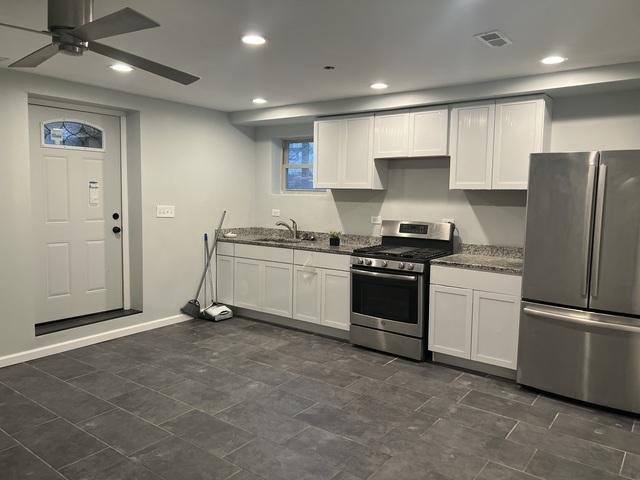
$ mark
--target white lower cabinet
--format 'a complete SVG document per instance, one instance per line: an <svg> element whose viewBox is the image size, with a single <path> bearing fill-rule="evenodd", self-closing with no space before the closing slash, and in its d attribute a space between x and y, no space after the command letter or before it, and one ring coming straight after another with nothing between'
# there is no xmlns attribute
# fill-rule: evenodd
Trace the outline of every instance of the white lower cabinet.
<svg viewBox="0 0 640 480"><path fill-rule="evenodd" d="M217 301L225 304L232 305L234 304L234 259L232 256L222 255L217 255L216 262L216 283Z"/></svg>
<svg viewBox="0 0 640 480"><path fill-rule="evenodd" d="M292 306L292 265L244 258L235 258L234 279L234 305L240 307L283 316L291 316Z"/></svg>
<svg viewBox="0 0 640 480"><path fill-rule="evenodd" d="M321 270L317 268L307 267L296 265L294 268L294 287L293 310L293 318L304 321L315 323L320 323L321 317Z"/></svg>
<svg viewBox="0 0 640 480"><path fill-rule="evenodd" d="M321 323L324 325L344 330L349 330L350 320L350 272L331 270L323 270L321 282L322 286L322 310L322 316Z"/></svg>
<svg viewBox="0 0 640 480"><path fill-rule="evenodd" d="M260 288L261 284L261 271L262 261L242 258L235 258L234 269L234 305L244 308L260 310L261 302Z"/></svg>
<svg viewBox="0 0 640 480"><path fill-rule="evenodd" d="M350 274L345 271L308 267L296 265L294 269L294 285L293 318L344 330L349 330L350 304Z"/></svg>
<svg viewBox="0 0 640 480"><path fill-rule="evenodd" d="M519 326L521 277L514 275L475 271L437 266L432 266L431 273L428 346L431 351L515 370L517 366L517 351Z"/></svg>

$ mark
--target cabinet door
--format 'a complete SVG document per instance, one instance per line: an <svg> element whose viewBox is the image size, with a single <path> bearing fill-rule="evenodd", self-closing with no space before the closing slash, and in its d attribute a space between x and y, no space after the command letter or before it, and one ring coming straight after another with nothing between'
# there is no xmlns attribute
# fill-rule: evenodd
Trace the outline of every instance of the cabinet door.
<svg viewBox="0 0 640 480"><path fill-rule="evenodd" d="M328 326L344 330L349 330L350 320L350 276L349 272L330 270L322 270L322 324Z"/></svg>
<svg viewBox="0 0 640 480"><path fill-rule="evenodd" d="M449 114L448 108L439 108L441 107L422 111L413 112L410 114L409 141L409 157L434 156L444 156L448 155L448 136Z"/></svg>
<svg viewBox="0 0 640 480"><path fill-rule="evenodd" d="M410 113L396 113L394 114L387 114L375 115L374 120L375 129L374 138L374 158L389 158L406 157L409 153L409 131Z"/></svg>
<svg viewBox="0 0 640 480"><path fill-rule="evenodd" d="M293 311L293 318L300 320L319 324L321 321L321 269L299 266L294 266L293 280L294 284Z"/></svg>
<svg viewBox="0 0 640 480"><path fill-rule="evenodd" d="M217 255L216 262L216 285L217 301L223 303L230 305L234 305L234 258L229 256Z"/></svg>
<svg viewBox="0 0 640 480"><path fill-rule="evenodd" d="M520 301L519 297L479 291L474 291L473 310L472 349L471 358L474 360L515 370L517 366L517 359Z"/></svg>
<svg viewBox="0 0 640 480"><path fill-rule="evenodd" d="M450 150L450 189L491 189L492 178L493 144L495 112L495 102L475 102L453 106L451 113L451 130L449 146Z"/></svg>
<svg viewBox="0 0 640 480"><path fill-rule="evenodd" d="M344 155L342 159L342 170L343 172L341 186L342 188L363 189L371 189L374 162L373 157L373 115L363 117L359 117L344 119L345 125L345 132Z"/></svg>
<svg viewBox="0 0 640 480"><path fill-rule="evenodd" d="M428 340L429 350L467 359L471 358L471 339L473 291L469 289L458 288L435 285L430 285L429 321L429 332Z"/></svg>
<svg viewBox="0 0 640 480"><path fill-rule="evenodd" d="M527 189L528 185L529 161L530 154L545 151L545 142L549 136L549 118L545 98L535 98L515 100L501 100L496 102L495 119L495 137L494 144L492 184L492 189Z"/></svg>
<svg viewBox="0 0 640 480"><path fill-rule="evenodd" d="M276 315L288 317L292 317L292 293L293 289L292 280L293 265L287 264L268 262L262 262L262 286L261 311Z"/></svg>
<svg viewBox="0 0 640 480"><path fill-rule="evenodd" d="M261 293L260 295L262 263L261 261L241 258L235 258L234 265L234 300L236 306L256 310L260 310L260 303Z"/></svg>
<svg viewBox="0 0 640 480"><path fill-rule="evenodd" d="M315 169L314 184L314 188L333 188L338 187L340 183L343 165L343 156L344 120L340 119L334 120L324 120L315 122L314 129Z"/></svg>

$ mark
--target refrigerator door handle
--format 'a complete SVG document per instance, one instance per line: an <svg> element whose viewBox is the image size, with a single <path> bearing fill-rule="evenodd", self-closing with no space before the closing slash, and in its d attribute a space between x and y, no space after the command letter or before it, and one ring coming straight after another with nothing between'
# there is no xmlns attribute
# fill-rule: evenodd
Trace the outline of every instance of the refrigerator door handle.
<svg viewBox="0 0 640 480"><path fill-rule="evenodd" d="M592 245L591 235L592 233L592 228L590 227L585 229L585 232L583 242L584 268L583 273L583 285L582 294L584 297L588 296L589 280L589 258ZM585 211L585 225L591 226L591 216L593 211L594 195L595 195L594 188L596 168L596 165L589 165L587 184L587 194L588 198L587 203L587 207Z"/></svg>
<svg viewBox="0 0 640 480"><path fill-rule="evenodd" d="M605 194L606 182L607 166L603 164L599 165L598 186L596 193L596 208L594 232L593 253L592 284L592 288L591 293L593 297L597 297L599 288L599 277L600 257L604 211Z"/></svg>
<svg viewBox="0 0 640 480"><path fill-rule="evenodd" d="M523 312L532 316L560 321L586 326L600 328L622 332L640 334L640 327L631 325L598 321L574 315L570 315L552 311L540 309L528 306L523 308Z"/></svg>

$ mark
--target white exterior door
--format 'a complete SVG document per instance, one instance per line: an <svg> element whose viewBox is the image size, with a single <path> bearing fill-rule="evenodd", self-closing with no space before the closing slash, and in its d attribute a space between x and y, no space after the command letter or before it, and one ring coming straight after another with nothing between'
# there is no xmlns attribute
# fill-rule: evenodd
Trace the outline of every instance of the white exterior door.
<svg viewBox="0 0 640 480"><path fill-rule="evenodd" d="M41 106L29 105L32 214L34 244L38 283L34 293L36 308L36 324L45 322L123 308L123 265L121 233L113 232L113 228L122 226L120 121L118 117Z"/></svg>

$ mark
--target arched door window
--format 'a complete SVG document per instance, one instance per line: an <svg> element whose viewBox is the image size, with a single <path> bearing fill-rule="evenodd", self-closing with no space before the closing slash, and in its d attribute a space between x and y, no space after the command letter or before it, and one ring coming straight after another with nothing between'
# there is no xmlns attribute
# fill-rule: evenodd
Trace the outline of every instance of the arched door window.
<svg viewBox="0 0 640 480"><path fill-rule="evenodd" d="M48 121L42 123L42 145L47 147L58 148L65 148L89 150L104 151L105 132L102 128L88 123L77 120L65 119L56 119Z"/></svg>

